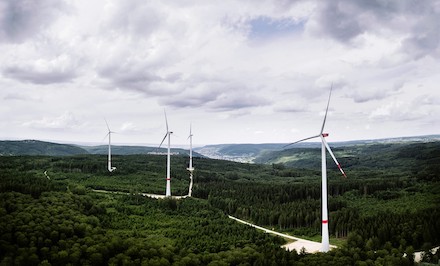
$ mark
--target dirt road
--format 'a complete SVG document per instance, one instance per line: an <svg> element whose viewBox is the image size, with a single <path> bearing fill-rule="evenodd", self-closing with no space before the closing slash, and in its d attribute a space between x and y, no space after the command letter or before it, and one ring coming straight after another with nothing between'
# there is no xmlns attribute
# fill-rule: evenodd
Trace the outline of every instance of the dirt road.
<svg viewBox="0 0 440 266"><path fill-rule="evenodd" d="M303 247L307 253L312 253L319 252L321 247L321 243L304 239L284 234L271 230L255 225L237 218L229 215L228 217L234 220L247 225L251 226L260 230L263 230L264 232L276 235L289 239L294 240L294 242L286 244L282 246L288 250L292 250L294 249L298 252L300 252ZM330 248L336 248L336 246L330 244Z"/></svg>

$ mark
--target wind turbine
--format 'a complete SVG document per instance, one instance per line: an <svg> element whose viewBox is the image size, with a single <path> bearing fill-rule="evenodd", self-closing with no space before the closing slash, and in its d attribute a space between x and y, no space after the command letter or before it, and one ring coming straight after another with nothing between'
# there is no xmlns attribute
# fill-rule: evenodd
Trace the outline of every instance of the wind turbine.
<svg viewBox="0 0 440 266"><path fill-rule="evenodd" d="M191 123L190 125L190 133L188 137L188 138L190 141L190 156L189 167L187 169L190 173L190 182L188 195L190 198L192 194L193 178L193 174L194 168L192 164L192 136L193 138Z"/></svg>
<svg viewBox="0 0 440 266"><path fill-rule="evenodd" d="M323 123L319 134L314 136L303 139L289 144L283 147L285 147L307 140L320 137L322 143L321 147L322 165L322 244L321 251L325 252L329 251L329 242L328 219L328 206L327 208L328 202L327 181L326 158L326 148L343 175L345 177L347 176L341 167L325 139L329 134L327 133L323 133L327 115L332 91L332 85L331 87L329 97Z"/></svg>
<svg viewBox="0 0 440 266"><path fill-rule="evenodd" d="M111 134L116 132L111 131L107 122L107 120L105 120L108 130L108 132L106 136L108 135L109 142L108 149L108 171L110 172L114 172L112 171L116 170L116 167L112 167L111 164Z"/></svg>
<svg viewBox="0 0 440 266"><path fill-rule="evenodd" d="M164 109L164 111L166 124L166 133L163 139L158 148L159 149L166 138L168 137L168 141L167 160L167 164L166 189L166 197L171 197L171 192L170 179L171 181L170 172L170 135L174 132L170 131L169 131L166 113Z"/></svg>

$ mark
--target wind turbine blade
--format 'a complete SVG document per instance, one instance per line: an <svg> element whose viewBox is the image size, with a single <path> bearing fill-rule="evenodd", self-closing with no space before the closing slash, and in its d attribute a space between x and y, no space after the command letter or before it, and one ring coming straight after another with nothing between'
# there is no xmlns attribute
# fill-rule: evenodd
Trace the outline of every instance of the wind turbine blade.
<svg viewBox="0 0 440 266"><path fill-rule="evenodd" d="M107 120L104 118L105 121L109 132L111 132L111 131L108 124Z"/></svg>
<svg viewBox="0 0 440 266"><path fill-rule="evenodd" d="M170 133L167 132L164 137L159 146L157 149L160 149L161 146L168 135Z"/></svg>
<svg viewBox="0 0 440 266"><path fill-rule="evenodd" d="M165 109L164 110L166 125L166 129L168 133L169 131L167 119L167 117Z"/></svg>
<svg viewBox="0 0 440 266"><path fill-rule="evenodd" d="M187 139L189 139L193 136L192 133L192 124L190 124L190 133Z"/></svg>
<svg viewBox="0 0 440 266"><path fill-rule="evenodd" d="M347 177L341 166L337 160L330 147L326 141L324 137L321 137L322 140L326 148L330 154L333 159L335 163L338 167L340 171L343 175L345 177Z"/></svg>
<svg viewBox="0 0 440 266"><path fill-rule="evenodd" d="M110 133L109 131L103 138L102 141L105 140Z"/></svg>
<svg viewBox="0 0 440 266"><path fill-rule="evenodd" d="M330 101L332 90L332 85L334 84L331 84L331 87L328 100L327 106L323 122L322 127L320 132L322 135L326 121L326 119L328 111Z"/></svg>
<svg viewBox="0 0 440 266"><path fill-rule="evenodd" d="M315 136L314 136L303 139L297 141L286 145L282 147L285 148L291 145L307 140L319 137L322 135L317 135Z"/></svg>

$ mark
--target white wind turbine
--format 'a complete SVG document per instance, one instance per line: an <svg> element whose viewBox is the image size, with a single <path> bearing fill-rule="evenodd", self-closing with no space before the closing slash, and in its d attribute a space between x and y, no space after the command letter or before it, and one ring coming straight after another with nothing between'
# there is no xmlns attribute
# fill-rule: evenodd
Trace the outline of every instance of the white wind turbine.
<svg viewBox="0 0 440 266"><path fill-rule="evenodd" d="M190 173L190 182L188 195L190 198L192 194L193 178L193 174L194 168L192 162L192 136L193 138L191 123L190 126L190 134L188 138L190 141L190 156L189 167L187 169Z"/></svg>
<svg viewBox="0 0 440 266"><path fill-rule="evenodd" d="M322 163L322 244L321 251L325 252L329 251L329 242L328 219L328 206L327 208L328 202L327 181L326 158L326 148L344 177L346 177L345 173L341 167L333 153L325 139L329 134L327 133L323 133L329 106L332 89L332 85L331 87L329 97L325 114L323 123L319 134L314 136L303 139L289 144L283 147L286 147L292 145L296 143L315 138L320 138L322 143L321 147Z"/></svg>
<svg viewBox="0 0 440 266"><path fill-rule="evenodd" d="M166 131L167 131L163 139L158 148L159 149L166 138L168 137L168 141L167 160L167 164L166 189L166 197L171 197L171 192L170 179L171 181L170 172L170 135L174 132L170 131L169 131L166 113L164 109L164 111L166 124Z"/></svg>
<svg viewBox="0 0 440 266"><path fill-rule="evenodd" d="M107 122L107 120L105 120L108 130L108 132L106 136L108 135L109 142L108 147L108 171L110 172L114 172L112 171L116 170L116 167L112 167L111 164L111 134L116 132L111 131Z"/></svg>

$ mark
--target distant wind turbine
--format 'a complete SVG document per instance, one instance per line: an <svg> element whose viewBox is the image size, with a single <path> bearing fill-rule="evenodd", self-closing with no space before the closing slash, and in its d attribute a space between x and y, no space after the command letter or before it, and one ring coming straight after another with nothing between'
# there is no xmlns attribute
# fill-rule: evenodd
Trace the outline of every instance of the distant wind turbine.
<svg viewBox="0 0 440 266"><path fill-rule="evenodd" d="M166 188L166 192L165 196L167 197L171 197L171 192L170 179L171 181L170 172L170 135L174 132L169 131L169 130L166 113L164 109L164 111L166 124L166 133L163 139L158 148L159 149L163 143L166 138L168 137L168 141L167 160L167 165Z"/></svg>
<svg viewBox="0 0 440 266"><path fill-rule="evenodd" d="M190 156L189 167L187 169L190 173L190 182L188 195L190 198L192 194L193 180L193 174L194 168L192 162L192 138L193 136L192 131L192 127L190 123L190 133L188 137L188 138L190 141Z"/></svg>
<svg viewBox="0 0 440 266"><path fill-rule="evenodd" d="M106 118L105 120L108 130L108 132L106 136L108 135L109 142L108 147L108 171L110 172L114 172L112 171L116 170L116 167L112 167L111 162L111 134L116 132L111 131L108 124Z"/></svg>
<svg viewBox="0 0 440 266"><path fill-rule="evenodd" d="M284 146L285 147L292 145L296 143L315 138L320 138L322 143L321 147L322 163L322 244L321 251L325 252L329 251L329 242L328 219L328 206L327 208L328 202L327 181L326 158L326 148L344 177L346 177L345 173L341 167L333 153L325 139L329 134L327 133L323 133L327 115L331 96L332 90L332 85L331 87L329 97L323 123L321 129L320 134L297 141Z"/></svg>

